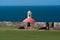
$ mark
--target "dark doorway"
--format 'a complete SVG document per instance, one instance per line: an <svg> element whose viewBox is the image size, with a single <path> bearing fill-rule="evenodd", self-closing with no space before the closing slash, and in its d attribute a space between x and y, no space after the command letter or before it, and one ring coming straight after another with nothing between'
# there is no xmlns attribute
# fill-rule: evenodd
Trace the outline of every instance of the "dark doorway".
<svg viewBox="0 0 60 40"><path fill-rule="evenodd" d="M30 27L30 23L28 21L27 26L28 27Z"/></svg>
<svg viewBox="0 0 60 40"><path fill-rule="evenodd" d="M52 22L52 29L54 26L54 22Z"/></svg>
<svg viewBox="0 0 60 40"><path fill-rule="evenodd" d="M49 30L49 22L46 22L46 29Z"/></svg>

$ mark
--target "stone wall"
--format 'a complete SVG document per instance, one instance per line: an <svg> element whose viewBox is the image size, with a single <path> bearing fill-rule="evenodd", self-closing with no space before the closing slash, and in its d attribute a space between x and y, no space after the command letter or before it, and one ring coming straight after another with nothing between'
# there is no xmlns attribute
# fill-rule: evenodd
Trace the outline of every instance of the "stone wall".
<svg viewBox="0 0 60 40"><path fill-rule="evenodd" d="M2 21L4 22L0 22L0 27L7 26L13 26L11 27L15 26L17 28L22 26L26 27L27 24L22 22L12 22L8 21L10 22ZM32 29L34 27L36 29L44 27L46 27L46 22L35 22L33 26L32 24ZM54 25L53 30L60 30L60 22L54 22ZM51 22L49 22L50 27L49 25L50 29L52 29L51 26Z"/></svg>

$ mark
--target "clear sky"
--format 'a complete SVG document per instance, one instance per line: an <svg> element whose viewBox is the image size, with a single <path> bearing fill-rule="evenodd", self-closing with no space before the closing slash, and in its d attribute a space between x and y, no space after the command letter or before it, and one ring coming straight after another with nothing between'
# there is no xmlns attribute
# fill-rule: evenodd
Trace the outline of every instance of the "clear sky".
<svg viewBox="0 0 60 40"><path fill-rule="evenodd" d="M0 5L60 5L60 0L0 0Z"/></svg>

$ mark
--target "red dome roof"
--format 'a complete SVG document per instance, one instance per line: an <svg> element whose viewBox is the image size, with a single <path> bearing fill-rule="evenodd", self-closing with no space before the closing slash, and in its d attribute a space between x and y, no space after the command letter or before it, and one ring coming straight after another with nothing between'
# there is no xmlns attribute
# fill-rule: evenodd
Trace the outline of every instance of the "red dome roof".
<svg viewBox="0 0 60 40"><path fill-rule="evenodd" d="M23 22L30 22L31 23L36 21L32 18L25 18L27 19L23 20Z"/></svg>

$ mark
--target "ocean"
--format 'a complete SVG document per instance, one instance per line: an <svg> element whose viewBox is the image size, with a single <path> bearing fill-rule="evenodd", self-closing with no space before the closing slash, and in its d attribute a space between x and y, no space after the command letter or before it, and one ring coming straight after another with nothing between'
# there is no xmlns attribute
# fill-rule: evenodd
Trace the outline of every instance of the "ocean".
<svg viewBox="0 0 60 40"><path fill-rule="evenodd" d="M27 16L27 11L30 10L32 11L32 19L33 17L36 21L37 22L60 22L60 6L58 5L54 5L56 6L0 6L0 21L9 21L18 22L22 22Z"/></svg>

